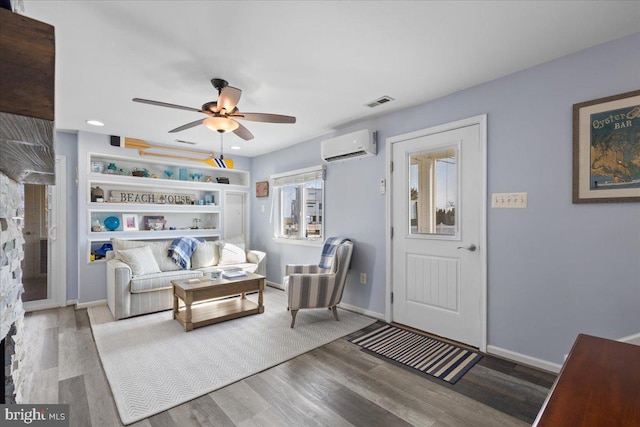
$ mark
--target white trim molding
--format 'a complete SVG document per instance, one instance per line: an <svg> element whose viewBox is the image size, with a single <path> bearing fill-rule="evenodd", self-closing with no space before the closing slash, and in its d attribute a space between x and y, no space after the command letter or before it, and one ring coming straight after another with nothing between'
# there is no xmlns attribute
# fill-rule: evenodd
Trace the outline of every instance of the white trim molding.
<svg viewBox="0 0 640 427"><path fill-rule="evenodd" d="M101 300L91 301L87 302L77 303L75 309L78 310L90 307L103 305L107 305L107 301L108 300L105 299Z"/></svg>
<svg viewBox="0 0 640 427"><path fill-rule="evenodd" d="M563 365L561 365L551 362L508 350L491 345L487 345L487 353L496 356L506 359L553 373L559 373Z"/></svg>
<svg viewBox="0 0 640 427"><path fill-rule="evenodd" d="M277 282L266 281L266 285L271 287L279 289L284 291L285 289L283 285L281 284L275 283Z"/></svg>
<svg viewBox="0 0 640 427"><path fill-rule="evenodd" d="M339 308L359 314L374 318L383 321L385 320L385 313L380 313L365 309L355 306L341 302L338 306Z"/></svg>

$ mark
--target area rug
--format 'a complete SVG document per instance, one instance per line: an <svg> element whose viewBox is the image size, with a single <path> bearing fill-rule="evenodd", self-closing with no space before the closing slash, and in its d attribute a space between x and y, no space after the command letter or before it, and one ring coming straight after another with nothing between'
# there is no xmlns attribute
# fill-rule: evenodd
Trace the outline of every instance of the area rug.
<svg viewBox="0 0 640 427"><path fill-rule="evenodd" d="M343 310L339 310L340 321L335 321L331 311L326 309L302 310L297 315L295 329L290 329L291 315L286 309L286 294L282 291L270 289L264 292L265 313L215 324L186 332L168 311L107 323L92 325L95 342L122 421L126 425L166 410L262 371L363 328L375 322L373 319ZM256 300L257 295L248 295L249 299Z"/></svg>
<svg viewBox="0 0 640 427"><path fill-rule="evenodd" d="M364 335L349 341L360 346L366 351L392 361L450 383L454 384L484 356L477 352L424 335L389 325L384 325Z"/></svg>

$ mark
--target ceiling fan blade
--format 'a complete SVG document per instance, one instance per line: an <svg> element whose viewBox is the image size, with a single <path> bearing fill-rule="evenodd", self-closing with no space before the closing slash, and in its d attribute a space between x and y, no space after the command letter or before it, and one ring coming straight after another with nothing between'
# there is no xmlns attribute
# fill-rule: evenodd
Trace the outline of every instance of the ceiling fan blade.
<svg viewBox="0 0 640 427"><path fill-rule="evenodd" d="M238 123L239 127L235 130L233 132L240 137L245 140L250 140L254 138L253 134L245 127L242 124Z"/></svg>
<svg viewBox="0 0 640 427"><path fill-rule="evenodd" d="M246 120L258 122L281 123L296 123L296 118L292 116L280 115L276 114L260 113L247 113L242 112L231 115L234 119Z"/></svg>
<svg viewBox="0 0 640 427"><path fill-rule="evenodd" d="M133 98L132 101L137 102L153 105L171 108L184 110L189 111L201 112L206 114L207 113L199 109L190 107L183 106L162 102L144 99L138 98Z"/></svg>
<svg viewBox="0 0 640 427"><path fill-rule="evenodd" d="M169 133L174 133L182 131L199 125L203 123L203 119L199 119L199 120L194 121L181 126L169 131Z"/></svg>
<svg viewBox="0 0 640 427"><path fill-rule="evenodd" d="M233 111L237 104L241 96L242 92L240 89L233 87L227 86L222 89L217 102L217 107L219 112L224 109L228 112Z"/></svg>

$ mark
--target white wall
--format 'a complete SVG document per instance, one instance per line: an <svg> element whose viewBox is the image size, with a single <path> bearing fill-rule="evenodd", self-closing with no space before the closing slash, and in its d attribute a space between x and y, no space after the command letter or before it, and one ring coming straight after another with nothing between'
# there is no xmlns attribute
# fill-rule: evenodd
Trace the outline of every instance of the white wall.
<svg viewBox="0 0 640 427"><path fill-rule="evenodd" d="M640 85L640 35L634 35L580 52L410 109L342 127L333 133L252 160L252 182L268 179L271 174L311 166L320 162L320 140L362 128L378 129L380 145L378 157L328 165L326 186L326 235L348 235L356 240L354 259L343 302L375 312L384 313L385 283L385 202L378 190L379 181L385 174L385 139L392 136L481 114L488 114L488 192L528 192L529 208L516 210L488 210L488 345L560 365L579 332L615 339L640 331L640 204L634 203L573 205L572 197L572 104L638 89ZM252 206L252 248L268 251L268 281L281 282L285 263L318 262L320 249L273 242L269 213L269 199L254 199ZM358 272L366 272L370 284L359 285Z"/></svg>

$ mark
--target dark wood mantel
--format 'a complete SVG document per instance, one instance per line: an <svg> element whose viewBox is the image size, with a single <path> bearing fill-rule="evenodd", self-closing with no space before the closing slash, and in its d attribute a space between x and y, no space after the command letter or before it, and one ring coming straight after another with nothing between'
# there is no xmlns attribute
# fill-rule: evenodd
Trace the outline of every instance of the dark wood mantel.
<svg viewBox="0 0 640 427"><path fill-rule="evenodd" d="M569 355L557 379L535 421L534 426L547 427L570 426L574 427L611 426L622 426L629 427L640 426L640 346L581 334L577 338Z"/></svg>

